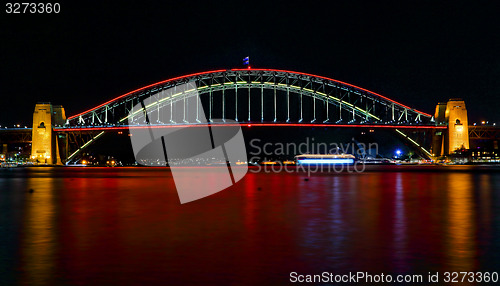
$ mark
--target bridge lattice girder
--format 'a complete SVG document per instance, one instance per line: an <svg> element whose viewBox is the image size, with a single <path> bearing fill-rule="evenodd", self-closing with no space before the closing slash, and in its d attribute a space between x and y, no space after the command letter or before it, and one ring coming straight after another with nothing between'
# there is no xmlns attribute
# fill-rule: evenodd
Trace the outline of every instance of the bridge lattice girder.
<svg viewBox="0 0 500 286"><path fill-rule="evenodd" d="M89 126L115 126L128 124L127 118L133 107L145 99L187 83L195 83L198 95L203 99L205 113L210 121L217 113L219 119L231 119L241 122L307 122L322 122L334 124L354 123L359 124L390 124L406 126L411 125L434 125L431 115L416 110L373 92L350 84L324 77L296 72L265 69L238 69L236 70L220 70L189 75L171 79L147 86L118 97L87 111L68 118L66 127ZM184 92L149 107L152 111L168 105L184 104L184 113L187 98L197 94L194 92ZM193 124L193 120L176 123L164 120L155 123L166 125ZM136 124L143 124L145 120L138 120ZM237 113L243 107L245 114ZM217 97L218 103L214 104Z"/></svg>
<svg viewBox="0 0 500 286"><path fill-rule="evenodd" d="M0 129L0 144L25 143L31 143L32 139L32 129L30 128L11 128L9 129Z"/></svg>
<svg viewBox="0 0 500 286"><path fill-rule="evenodd" d="M469 126L468 131L469 129L469 139L474 140L491 140L500 139L500 128L495 126Z"/></svg>

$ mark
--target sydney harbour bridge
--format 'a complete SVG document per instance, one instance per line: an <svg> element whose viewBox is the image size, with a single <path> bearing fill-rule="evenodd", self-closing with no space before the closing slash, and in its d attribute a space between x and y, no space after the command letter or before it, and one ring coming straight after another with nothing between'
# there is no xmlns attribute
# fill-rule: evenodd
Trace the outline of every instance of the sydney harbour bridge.
<svg viewBox="0 0 500 286"><path fill-rule="evenodd" d="M60 162L65 163L75 159L85 148L108 132L137 128L146 128L194 127L204 124L222 126L236 123L252 126L272 126L277 127L296 126L362 128L389 128L395 130L396 134L403 137L424 157L432 157L430 140L423 142L411 134L429 133L448 130L449 124L444 119L438 120L432 115L415 109L379 94L351 84L326 77L299 72L270 69L231 69L202 72L169 79L140 88L119 96L80 113L66 117L63 110L60 106L57 113L51 104L39 104L35 110L33 129L25 132L32 132L33 149L43 149L32 152L32 158L41 158L50 163ZM51 142L41 147L34 142L37 136ZM40 110L51 113L50 119L44 117L39 114ZM159 110L171 109L167 116ZM466 114L459 121L467 123ZM191 89L180 89L190 83ZM142 106L142 110L134 110L134 106ZM199 101L193 100L199 95Z"/></svg>

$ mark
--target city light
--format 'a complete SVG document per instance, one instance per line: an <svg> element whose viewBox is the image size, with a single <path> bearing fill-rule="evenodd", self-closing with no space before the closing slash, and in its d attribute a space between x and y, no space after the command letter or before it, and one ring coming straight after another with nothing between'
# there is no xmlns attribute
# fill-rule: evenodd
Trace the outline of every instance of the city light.
<svg viewBox="0 0 500 286"><path fill-rule="evenodd" d="M398 148L395 152L396 155L393 157L397 158L400 158L402 154L402 151L399 149Z"/></svg>

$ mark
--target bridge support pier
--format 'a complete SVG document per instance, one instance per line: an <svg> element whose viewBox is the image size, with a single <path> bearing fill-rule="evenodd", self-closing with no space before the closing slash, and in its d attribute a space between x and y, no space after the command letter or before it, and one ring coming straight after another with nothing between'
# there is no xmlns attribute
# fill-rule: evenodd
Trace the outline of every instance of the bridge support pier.
<svg viewBox="0 0 500 286"><path fill-rule="evenodd" d="M447 125L448 127L447 131L437 130L433 133L432 153L434 157L438 157L453 154L456 149L469 149L469 137L467 112L464 100L460 99L451 99L447 102L437 104L435 112L435 117L436 125Z"/></svg>
<svg viewBox="0 0 500 286"><path fill-rule="evenodd" d="M66 119L64 108L59 105L53 105L50 103L37 103L33 115L32 144L31 159L38 163L51 164L62 164L59 151L60 151L57 133L53 131L53 126L63 125Z"/></svg>

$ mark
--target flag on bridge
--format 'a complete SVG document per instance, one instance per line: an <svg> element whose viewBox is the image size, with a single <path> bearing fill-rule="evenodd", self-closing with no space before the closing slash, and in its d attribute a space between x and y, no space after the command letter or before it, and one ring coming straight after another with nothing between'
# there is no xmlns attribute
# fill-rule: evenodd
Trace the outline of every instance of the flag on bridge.
<svg viewBox="0 0 500 286"><path fill-rule="evenodd" d="M250 68L249 61L249 57L248 56L243 59L243 64L248 66L248 68Z"/></svg>

